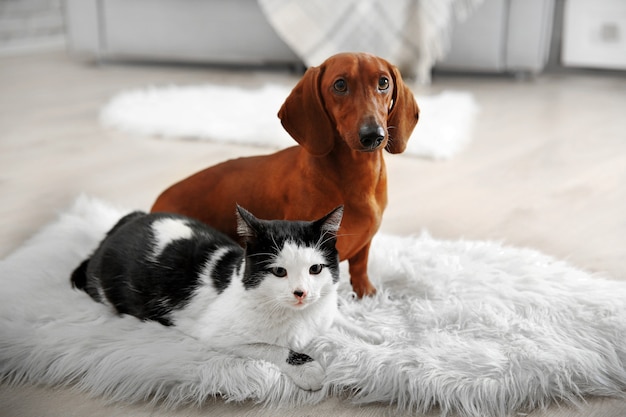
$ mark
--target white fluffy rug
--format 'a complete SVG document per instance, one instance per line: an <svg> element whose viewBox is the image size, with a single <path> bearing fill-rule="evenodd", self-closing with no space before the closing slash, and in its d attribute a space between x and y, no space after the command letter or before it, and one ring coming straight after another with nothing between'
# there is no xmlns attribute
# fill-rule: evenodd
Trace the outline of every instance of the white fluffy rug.
<svg viewBox="0 0 626 417"><path fill-rule="evenodd" d="M493 242L465 241L439 241L425 235L420 237L378 236L372 246L370 272L380 293L374 298L357 301L351 298L347 284L342 284L343 311L355 320L385 335L384 345L369 345L334 331L310 349L327 367L327 380L322 392L302 392L270 364L230 357L207 350L197 342L157 323L142 323L132 317L119 317L69 285L70 272L93 248L124 211L97 200L81 196L70 210L0 263L0 378L11 383L29 382L78 386L81 390L120 401L161 400L166 404L200 403L216 394L235 401L249 399L273 405L312 403L333 395L349 395L354 402L388 402L402 409L425 411L438 406L444 414L456 411L465 416L499 416L543 406L554 400L576 401L585 395L620 395L626 387L626 283L597 278L532 250L509 248Z"/></svg>
<svg viewBox="0 0 626 417"><path fill-rule="evenodd" d="M280 148L291 146L296 144L282 127L277 116L278 111L292 88L275 84L267 84L259 88L247 88L212 85L155 87L122 92L112 98L101 110L100 119L103 125L116 128L130 133L168 138L182 138ZM408 145L407 154L436 159L450 158L462 149L471 140L472 126L478 110L478 106L472 95L466 92L448 91L435 95L416 98L421 110L419 122Z"/></svg>

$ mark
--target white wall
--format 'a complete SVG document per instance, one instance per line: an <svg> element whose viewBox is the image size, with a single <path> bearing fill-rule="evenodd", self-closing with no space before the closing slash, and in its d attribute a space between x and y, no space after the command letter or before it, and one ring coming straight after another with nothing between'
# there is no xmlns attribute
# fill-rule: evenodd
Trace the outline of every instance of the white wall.
<svg viewBox="0 0 626 417"><path fill-rule="evenodd" d="M62 0L0 0L0 53L4 54L53 47L62 47L65 42L65 26Z"/></svg>

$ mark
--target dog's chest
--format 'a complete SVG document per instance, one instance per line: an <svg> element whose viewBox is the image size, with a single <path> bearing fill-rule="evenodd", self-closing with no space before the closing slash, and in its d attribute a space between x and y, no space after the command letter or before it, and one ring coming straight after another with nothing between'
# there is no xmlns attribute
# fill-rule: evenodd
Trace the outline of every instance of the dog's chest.
<svg viewBox="0 0 626 417"><path fill-rule="evenodd" d="M346 202L344 209L344 216L341 227L338 234L338 248L342 259L350 258L366 244L373 237L380 227L383 212L386 204L386 200L380 201L374 196L364 197L361 201L351 204Z"/></svg>

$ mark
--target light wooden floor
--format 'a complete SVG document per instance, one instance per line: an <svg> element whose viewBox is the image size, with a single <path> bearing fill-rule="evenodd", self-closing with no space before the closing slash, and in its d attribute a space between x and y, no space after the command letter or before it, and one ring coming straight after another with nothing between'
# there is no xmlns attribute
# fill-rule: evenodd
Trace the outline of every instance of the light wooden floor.
<svg viewBox="0 0 626 417"><path fill-rule="evenodd" d="M418 96L450 89L472 91L482 108L472 142L464 152L446 162L399 156L387 157L390 199L381 230L397 234L414 234L426 229L436 238L497 239L512 245L531 247L611 279L626 279L626 92L626 77L614 74L580 73L545 75L527 82L503 77L438 76L430 87L415 87ZM114 94L125 89L153 85L215 83L255 85L268 80L292 85L297 79L288 73L211 70L204 68L115 65L94 66L74 61L61 52L0 58L0 258L7 255L42 226L51 221L83 192L129 208L148 209L158 193L166 186L199 169L228 158L269 151L254 148L136 137L100 128L97 118L99 108ZM248 404L232 405L217 400L201 409L161 410L145 405L107 406L102 399L90 399L69 389L0 386L0 416L56 416L79 415L99 416L294 415L369 416L397 415L394 409L383 405L357 407L336 398L317 406L277 413ZM591 398L581 410L553 407L545 412L535 411L532 416L581 416L614 417L626 415L626 404L623 400Z"/></svg>

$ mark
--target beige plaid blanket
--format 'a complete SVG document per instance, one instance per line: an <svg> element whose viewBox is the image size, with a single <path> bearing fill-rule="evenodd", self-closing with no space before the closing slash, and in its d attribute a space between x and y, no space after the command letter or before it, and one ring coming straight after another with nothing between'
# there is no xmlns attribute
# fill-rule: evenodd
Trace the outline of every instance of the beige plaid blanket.
<svg viewBox="0 0 626 417"><path fill-rule="evenodd" d="M449 45L450 32L456 19L464 17L483 0L257 0L271 24L282 38L300 57L307 66L316 66L335 53L351 51L369 52L382 57L397 65L406 77L415 77L419 82L429 83L431 70L437 60L443 57Z"/></svg>

